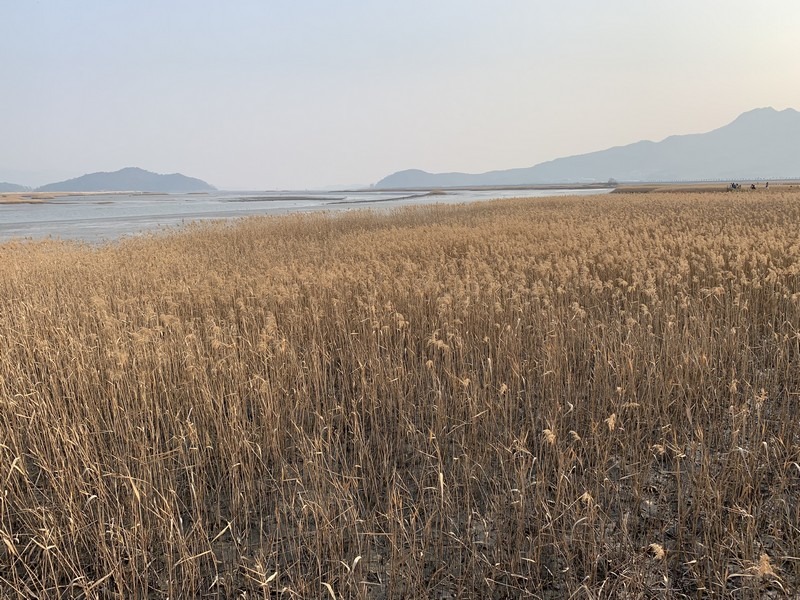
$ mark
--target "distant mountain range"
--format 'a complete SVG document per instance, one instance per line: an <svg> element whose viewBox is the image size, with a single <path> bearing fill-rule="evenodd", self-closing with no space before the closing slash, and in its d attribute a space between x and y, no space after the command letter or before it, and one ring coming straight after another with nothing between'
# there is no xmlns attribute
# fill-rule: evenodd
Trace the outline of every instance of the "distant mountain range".
<svg viewBox="0 0 800 600"><path fill-rule="evenodd" d="M31 189L24 186L19 185L5 182L0 182L0 192L23 192L28 191Z"/></svg>
<svg viewBox="0 0 800 600"><path fill-rule="evenodd" d="M88 174L72 179L45 185L35 189L20 185L10 183L0 182L0 192L99 192L115 192L120 191L174 193L181 193L215 191L216 188L202 180L185 176L177 173L165 175L154 173L139 168L129 167L113 172L100 172Z"/></svg>
<svg viewBox="0 0 800 600"><path fill-rule="evenodd" d="M45 185L35 189L39 192L81 192L126 191L177 193L213 191L217 188L199 179L188 177L178 173L164 175L151 172L136 167L129 167L113 172L99 172L88 174L72 179Z"/></svg>
<svg viewBox="0 0 800 600"><path fill-rule="evenodd" d="M453 173L431 173L414 169L397 172L375 183L375 188L423 188L605 182L611 179L619 181L672 181L731 180L800 178L800 112L793 109L778 111L772 108L760 108L742 114L730 124L706 133L671 136L659 142L644 141L590 153L562 158L538 164L532 167L493 171L481 174Z"/></svg>

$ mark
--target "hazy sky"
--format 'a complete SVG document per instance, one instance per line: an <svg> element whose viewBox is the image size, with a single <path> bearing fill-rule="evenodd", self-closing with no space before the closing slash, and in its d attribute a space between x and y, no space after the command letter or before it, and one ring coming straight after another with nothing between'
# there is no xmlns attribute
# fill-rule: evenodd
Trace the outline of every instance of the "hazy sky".
<svg viewBox="0 0 800 600"><path fill-rule="evenodd" d="M0 179L32 186L89 172L136 166L163 173L180 172L228 189L307 188L345 184L368 184L402 168L474 172L528 166L550 159L673 134L703 132L724 125L746 110L764 106L800 108L800 1L682 0L487 1L453 0L219 0L0 0Z"/></svg>

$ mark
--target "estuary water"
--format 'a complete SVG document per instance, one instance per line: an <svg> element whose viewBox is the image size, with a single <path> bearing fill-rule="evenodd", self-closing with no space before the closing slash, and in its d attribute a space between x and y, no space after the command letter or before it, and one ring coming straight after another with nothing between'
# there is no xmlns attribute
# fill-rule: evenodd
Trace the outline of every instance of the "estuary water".
<svg viewBox="0 0 800 600"><path fill-rule="evenodd" d="M13 240L50 238L98 243L178 227L197 221L298 212L351 210L366 208L381 210L413 205L440 203L455 204L502 198L600 194L607 193L610 189L522 189L482 190L451 190L433 193L424 191L288 192L216 192L193 194L110 193L64 196L28 204L0 204L0 242Z"/></svg>

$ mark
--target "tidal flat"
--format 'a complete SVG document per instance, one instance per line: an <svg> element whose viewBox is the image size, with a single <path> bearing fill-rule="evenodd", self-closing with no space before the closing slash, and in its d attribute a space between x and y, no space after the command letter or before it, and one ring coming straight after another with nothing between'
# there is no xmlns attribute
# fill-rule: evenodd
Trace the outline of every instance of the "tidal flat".
<svg viewBox="0 0 800 600"><path fill-rule="evenodd" d="M276 215L305 212L342 212L368 207L385 211L405 206L468 203L498 198L580 194L604 194L610 192L610 188L587 187L582 189L538 189L518 188L496 189L408 190L311 191L289 191L247 192L225 191L177 194L146 193L138 192L48 193L32 192L4 194L0 198L0 242L25 239L56 239L82 241L95 244L115 241L125 237L133 237L174 230L199 221L226 220L259 215Z"/></svg>

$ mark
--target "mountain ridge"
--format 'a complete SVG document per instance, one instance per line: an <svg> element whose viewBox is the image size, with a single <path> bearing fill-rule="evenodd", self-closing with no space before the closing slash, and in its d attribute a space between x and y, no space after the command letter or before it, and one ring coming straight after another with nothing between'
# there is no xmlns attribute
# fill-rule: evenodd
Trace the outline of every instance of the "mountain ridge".
<svg viewBox="0 0 800 600"><path fill-rule="evenodd" d="M116 192L122 191L176 193L215 191L215 187L200 179L185 176L179 173L165 174L159 174L136 167L127 167L113 172L99 172L89 173L75 178L53 183L38 187L35 191L40 192Z"/></svg>
<svg viewBox="0 0 800 600"><path fill-rule="evenodd" d="M447 173L431 173L418 169L398 171L382 179L373 186L377 189L411 187L446 187L604 182L613 179L619 181L682 181L795 178L800 176L800 112L792 108L777 111L769 106L744 112L728 124L704 133L670 135L660 141L643 140L588 153L557 158L528 167L492 171L475 174L455 172Z"/></svg>
<svg viewBox="0 0 800 600"><path fill-rule="evenodd" d="M14 193L30 191L30 188L17 184L6 182L0 182L0 193Z"/></svg>

